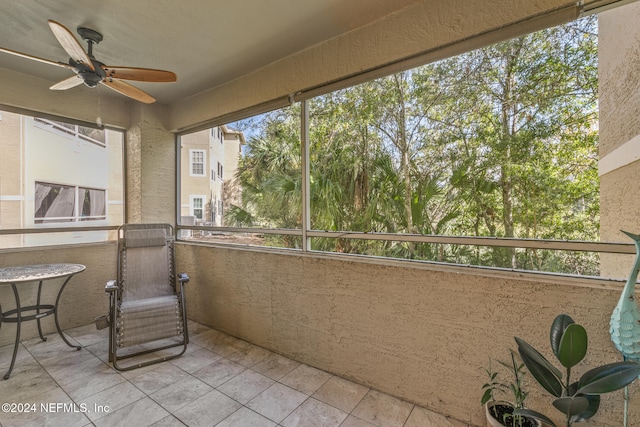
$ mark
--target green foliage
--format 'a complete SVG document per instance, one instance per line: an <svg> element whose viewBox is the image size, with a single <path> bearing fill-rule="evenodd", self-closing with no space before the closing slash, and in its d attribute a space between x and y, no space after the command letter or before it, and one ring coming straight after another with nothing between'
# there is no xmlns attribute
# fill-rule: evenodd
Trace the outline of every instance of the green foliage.
<svg viewBox="0 0 640 427"><path fill-rule="evenodd" d="M493 371L490 358L488 368L484 368L489 381L482 386L483 392L481 403L483 406L489 402L496 403L496 394L501 394L506 395L510 393L512 398L508 401L500 401L509 404L513 409L513 413L504 413L504 420L506 425L508 418L513 417L511 425L518 426L522 426L527 415L518 411L527 411L525 408L525 401L529 393L524 387L525 365L517 360L514 352L510 350L511 360L509 363L497 361L509 371L513 379L509 382L504 382L499 379L499 372ZM548 423L553 424L546 416L543 420ZM532 412L538 416L530 418L540 418L540 413Z"/></svg>
<svg viewBox="0 0 640 427"><path fill-rule="evenodd" d="M597 47L596 20L592 17L507 41L309 100L310 124L311 227L316 230L432 234L579 240L598 240L599 198L597 163ZM301 221L300 107L296 105L241 123L249 139L237 172L242 195L242 204L228 211L227 224L299 229ZM492 266L584 274L599 274L597 254L509 248L462 247L453 245L315 238L312 243L314 249Z"/></svg>
<svg viewBox="0 0 640 427"><path fill-rule="evenodd" d="M488 378L488 382L482 386L483 394L481 401L481 405L485 405L487 402L496 400L495 393L500 392L504 393L508 387L498 380L499 373L493 370L491 364L491 359L489 359L489 363L488 368L484 368Z"/></svg>
<svg viewBox="0 0 640 427"><path fill-rule="evenodd" d="M559 410L566 415L567 427L571 426L573 422L585 421L597 413L600 402L600 395L626 387L640 375L640 365L634 362L629 361L613 363L594 368L584 373L577 382L571 382L572 368L579 364L586 355L588 342L586 330L581 325L577 324L567 314L561 314L553 321L550 331L550 340L553 353L565 369L565 375L551 364L542 354L525 341L517 337L515 338L521 358L536 381L554 398L553 405ZM541 418L541 415L529 410L520 414Z"/></svg>

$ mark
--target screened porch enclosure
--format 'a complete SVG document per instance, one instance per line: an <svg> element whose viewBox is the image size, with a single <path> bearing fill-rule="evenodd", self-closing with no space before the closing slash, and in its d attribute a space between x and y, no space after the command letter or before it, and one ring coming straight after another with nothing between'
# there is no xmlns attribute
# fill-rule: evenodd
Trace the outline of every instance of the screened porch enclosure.
<svg viewBox="0 0 640 427"><path fill-rule="evenodd" d="M267 231L289 235L293 244L281 248L180 238L183 233L208 233L221 223L227 205L211 197L211 188L224 194L221 178L231 171L222 160L212 163L206 147L182 154L178 136L213 128L304 101L366 81L576 18L580 11L573 2L550 0L539 2L441 2L409 1L373 21L201 92L146 105L102 94L99 102L83 90L55 93L48 90L52 83L46 78L28 75L18 69L0 68L0 104L5 112L36 115L47 122L37 124L77 139L88 151L105 149L100 136L79 128L95 129L98 116L107 129L124 135L120 149L121 177L105 176L105 184L33 179L33 224L0 229L0 237L12 245L0 249L0 266L73 262L88 267L66 285L60 304L60 325L92 345L92 322L109 310L104 285L116 276L116 244L112 237L115 218L131 223L169 223L177 227L176 259L179 271L188 271L191 281L186 288L187 314L192 327L217 338L193 343L209 352L221 343L247 343L246 347L316 369L354 384L436 414L443 426L479 426L485 423L480 401L488 359L506 359L517 335L542 348L548 348L548 325L558 313L566 313L585 326L589 335L588 365L594 366L622 359L609 338L608 322L630 268L634 250L619 230L638 231L639 217L633 201L640 197L638 147L640 128L640 81L637 18L640 14L638 2L598 14L599 154L600 206L599 241L580 243L578 250L602 253L599 277L476 266L317 250L303 242L327 238L324 231L299 220L310 216L295 216L292 229ZM622 425L622 392L605 395L594 424L612 427ZM39 332L34 324L24 324L20 354L35 364L70 350L55 347L52 354L37 354L32 345ZM536 384L531 383L528 405L561 423L560 415ZM181 199L179 177L186 167L194 177L208 180L206 192L194 187L191 198ZM3 220L17 217L11 204L19 193L3 179L0 211ZM416 244L472 244L459 236L423 234ZM88 355L87 360L76 359L74 378L82 381L84 367L102 367L99 352ZM631 385L630 420L640 419L639 386ZM4 323L0 331L0 346L12 345L16 326ZM330 238L372 240L394 236L367 236L367 230L353 230L354 236L337 235ZM28 368L11 376L18 388L30 388ZM11 289L0 288L2 311L10 309ZM131 394L129 403L143 404L154 393ZM560 241L531 243L575 250ZM43 240L30 247L15 243L28 238ZM7 165L18 164L21 153L16 149ZM248 405L232 398L231 406L244 411ZM183 216L197 217L193 226L179 222ZM45 335L56 330L46 318L43 324ZM35 288L20 295L25 301L35 298ZM100 233L100 239L82 241L90 233ZM56 297L54 289L45 289L44 298ZM207 135L219 144L224 134ZM584 2L587 9L607 2ZM79 240L55 243L60 236ZM523 243L496 240L494 245ZM406 233L401 237L407 241L415 238ZM252 234L252 228L234 230ZM359 418L353 407L347 414ZM206 417L192 419L194 425Z"/></svg>

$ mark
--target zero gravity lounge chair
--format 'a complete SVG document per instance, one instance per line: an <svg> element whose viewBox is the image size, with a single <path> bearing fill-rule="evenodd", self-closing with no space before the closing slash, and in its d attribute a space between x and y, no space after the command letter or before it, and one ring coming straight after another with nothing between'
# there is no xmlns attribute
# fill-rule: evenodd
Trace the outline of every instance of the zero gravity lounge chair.
<svg viewBox="0 0 640 427"><path fill-rule="evenodd" d="M175 268L173 227L168 224L125 224L118 228L118 253L117 280L112 280L107 283L105 290L110 295L109 328L109 360L117 370L127 370L149 365L178 357L185 352L188 342L187 321L183 285L190 280L186 274L176 275ZM183 347L180 353L163 356L122 367L117 364L120 360L179 346Z"/></svg>

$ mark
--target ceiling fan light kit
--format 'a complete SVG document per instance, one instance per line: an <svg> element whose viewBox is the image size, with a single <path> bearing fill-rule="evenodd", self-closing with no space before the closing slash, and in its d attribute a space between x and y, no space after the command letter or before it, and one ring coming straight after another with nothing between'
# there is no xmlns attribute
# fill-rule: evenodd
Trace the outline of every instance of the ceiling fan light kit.
<svg viewBox="0 0 640 427"><path fill-rule="evenodd" d="M103 39L103 35L97 31L86 27L78 27L77 31L81 38L87 42L88 48L86 52L68 28L54 20L49 20L48 23L55 37L69 56L68 63L52 61L12 50L0 47L1 52L69 69L76 73L76 75L55 84L49 88L53 90L66 90L84 83L87 87L94 88L102 84L119 93L140 102L149 104L156 101L151 95L123 80L150 82L174 82L178 79L174 72L161 70L120 66L108 66L96 59L93 54L93 45L100 43Z"/></svg>

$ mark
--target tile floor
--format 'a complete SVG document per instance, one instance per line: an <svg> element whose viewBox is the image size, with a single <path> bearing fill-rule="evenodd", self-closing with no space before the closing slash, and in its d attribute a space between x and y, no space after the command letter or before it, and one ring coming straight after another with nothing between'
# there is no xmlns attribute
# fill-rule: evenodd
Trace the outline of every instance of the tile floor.
<svg viewBox="0 0 640 427"><path fill-rule="evenodd" d="M15 367L9 380L0 380L0 403L16 403L8 412L4 406L0 412L0 426L151 426L203 426L234 427L271 426L412 427L467 427L465 425L415 405L287 358L215 330L190 322L190 343L187 351L182 357L166 362L126 372L115 371L107 362L107 330L97 331L93 324L67 330L67 334L84 348L78 351L66 346L57 334L50 334L46 343L37 338L21 342ZM9 366L13 345L0 347L0 373L4 374Z"/></svg>

